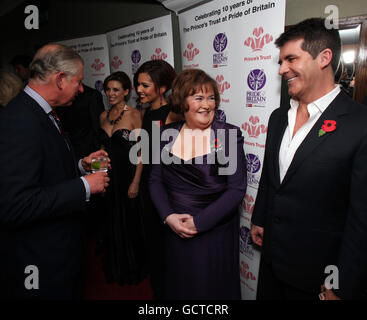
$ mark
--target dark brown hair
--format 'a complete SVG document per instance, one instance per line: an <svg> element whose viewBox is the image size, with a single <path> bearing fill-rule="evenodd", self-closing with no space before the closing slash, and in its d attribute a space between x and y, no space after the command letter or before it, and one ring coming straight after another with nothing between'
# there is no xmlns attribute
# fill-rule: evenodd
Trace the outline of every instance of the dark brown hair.
<svg viewBox="0 0 367 320"><path fill-rule="evenodd" d="M104 81L103 86L105 92L107 88L108 82L113 81L118 81L121 85L124 90L129 89L129 93L128 94L125 98L124 100L127 102L130 96L132 86L131 83L130 79L126 73L121 71L117 71L109 75Z"/></svg>
<svg viewBox="0 0 367 320"><path fill-rule="evenodd" d="M325 22L326 20L322 18L311 18L305 20L290 28L280 35L278 39L276 39L275 44L278 48L282 47L288 42L303 39L302 49L307 52L315 59L319 54L319 53L328 48L332 51L333 55L331 63L334 73L336 72L339 64L341 52L341 42L338 30L331 28L327 28Z"/></svg>
<svg viewBox="0 0 367 320"><path fill-rule="evenodd" d="M174 81L172 85L172 95L170 100L171 110L178 114L183 114L190 109L186 100L187 97L193 95L201 90L205 91L206 87L210 87L213 89L215 98L215 109L218 109L220 102L220 97L217 82L202 70L198 69L186 69L179 74Z"/></svg>
<svg viewBox="0 0 367 320"><path fill-rule="evenodd" d="M106 90L108 82L112 81L116 81L120 82L122 87L125 91L127 89L131 90L131 82L129 77L125 72L121 71L117 71L117 72L112 73L105 79L104 80L103 85L103 89Z"/></svg>
<svg viewBox="0 0 367 320"><path fill-rule="evenodd" d="M133 81L135 89L137 92L138 84L138 80L139 74L143 73L147 73L150 77L155 86L158 94L159 88L165 86L166 88L166 92L170 90L173 81L176 76L176 73L173 67L167 62L163 60L151 60L143 63L138 69L134 75Z"/></svg>

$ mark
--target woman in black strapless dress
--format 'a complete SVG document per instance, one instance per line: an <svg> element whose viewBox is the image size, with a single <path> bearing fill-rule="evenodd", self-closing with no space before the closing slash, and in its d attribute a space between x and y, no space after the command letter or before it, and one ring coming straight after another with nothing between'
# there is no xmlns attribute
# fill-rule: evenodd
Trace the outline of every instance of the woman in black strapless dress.
<svg viewBox="0 0 367 320"><path fill-rule="evenodd" d="M136 143L128 140L134 129L140 129L142 124L140 112L125 103L131 89L131 82L128 76L123 72L115 72L106 78L104 82L104 90L112 108L101 113L100 120L101 130L100 141L110 156L112 169L109 173L111 181L105 197L105 212L103 212L103 241L104 245L103 266L108 283L129 284L139 284L147 275L146 237L142 220L144 202L139 188L142 169L142 164L135 165L130 161L129 156L130 148Z"/></svg>

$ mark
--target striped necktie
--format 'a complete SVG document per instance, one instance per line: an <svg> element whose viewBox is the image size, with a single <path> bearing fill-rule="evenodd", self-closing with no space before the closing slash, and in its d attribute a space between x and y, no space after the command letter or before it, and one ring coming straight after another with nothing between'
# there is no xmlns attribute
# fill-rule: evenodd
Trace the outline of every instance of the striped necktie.
<svg viewBox="0 0 367 320"><path fill-rule="evenodd" d="M49 114L51 115L55 122L61 135L64 136L65 136L65 132L63 130L62 125L60 119L57 114L55 110L52 110Z"/></svg>
<svg viewBox="0 0 367 320"><path fill-rule="evenodd" d="M71 153L73 160L76 175L78 175L78 173L77 162L73 151L71 142L66 133L64 132L60 118L58 116L56 111L54 110L53 110L50 112L49 113L54 120L54 122L58 128L59 131L62 137L63 137L68 149Z"/></svg>
<svg viewBox="0 0 367 320"><path fill-rule="evenodd" d="M69 150L71 150L71 144L69 139L68 138L66 133L64 132L60 119L57 114L55 110L52 110L49 114L51 115L54 120L55 123L60 133L63 137L66 144Z"/></svg>

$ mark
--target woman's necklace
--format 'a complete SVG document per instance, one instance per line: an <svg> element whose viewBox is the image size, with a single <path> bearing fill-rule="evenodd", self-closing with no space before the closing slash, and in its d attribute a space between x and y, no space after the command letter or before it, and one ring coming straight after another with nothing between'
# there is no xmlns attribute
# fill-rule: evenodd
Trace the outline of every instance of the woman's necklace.
<svg viewBox="0 0 367 320"><path fill-rule="evenodd" d="M110 125L114 125L118 123L121 119L123 115L124 111L128 110L128 108L126 104L125 105L122 110L120 114L115 120L111 120L109 116L110 112L113 109L109 109L107 112L107 121L108 121Z"/></svg>

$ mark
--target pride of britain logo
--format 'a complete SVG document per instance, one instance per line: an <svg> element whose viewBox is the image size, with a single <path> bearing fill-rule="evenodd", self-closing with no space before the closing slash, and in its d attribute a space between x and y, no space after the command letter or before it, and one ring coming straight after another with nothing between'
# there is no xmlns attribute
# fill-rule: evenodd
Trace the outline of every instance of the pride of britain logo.
<svg viewBox="0 0 367 320"><path fill-rule="evenodd" d="M254 255L254 251L252 246L253 244L250 233L250 229L245 226L241 226L240 231L240 242L239 246L240 248L240 252L249 258L252 259Z"/></svg>
<svg viewBox="0 0 367 320"><path fill-rule="evenodd" d="M95 81L95 89L99 90L98 91L102 93L103 92L104 92L103 84L102 80L99 80Z"/></svg>
<svg viewBox="0 0 367 320"><path fill-rule="evenodd" d="M134 50L131 55L132 65L132 72L134 75L139 66L139 63L141 59L141 54L139 50Z"/></svg>
<svg viewBox="0 0 367 320"><path fill-rule="evenodd" d="M264 91L261 91L264 87L266 83L266 76L265 72L261 69L254 69L252 70L251 70L247 78L247 84L251 91L247 91L246 94L246 106L249 107L264 107L266 103L266 95Z"/></svg>
<svg viewBox="0 0 367 320"><path fill-rule="evenodd" d="M228 62L228 53L224 51L226 49L228 41L227 36L223 33L219 33L214 37L213 44L213 48L217 52L213 54L213 67L216 68L222 66L227 66Z"/></svg>
<svg viewBox="0 0 367 320"><path fill-rule="evenodd" d="M256 155L249 153L245 155L245 156L247 164L247 180L248 186L255 188L257 188L259 183L259 178L258 173L261 167L261 163L259 157Z"/></svg>

